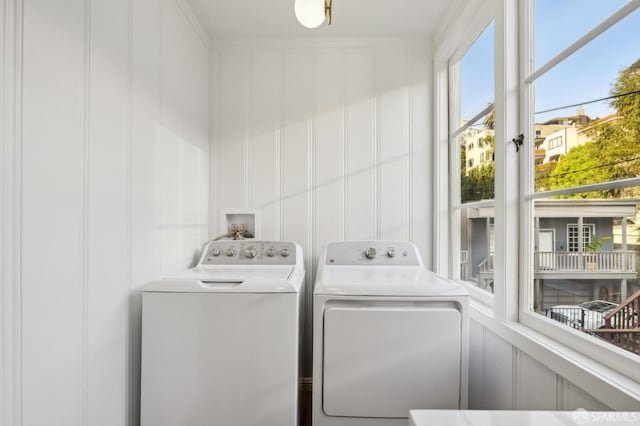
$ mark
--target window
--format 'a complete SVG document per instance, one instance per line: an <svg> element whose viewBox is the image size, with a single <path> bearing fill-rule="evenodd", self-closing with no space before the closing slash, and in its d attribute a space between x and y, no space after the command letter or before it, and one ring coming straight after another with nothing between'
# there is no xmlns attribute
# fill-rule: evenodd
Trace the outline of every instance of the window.
<svg viewBox="0 0 640 426"><path fill-rule="evenodd" d="M451 192L451 215L458 245L454 249L454 257L460 260L455 268L456 278L463 280L468 285L489 293L493 291L493 251L492 240L494 185L495 168L489 151L494 145L494 129L495 115L493 106L494 96L494 25L492 20L461 57L449 59L449 71L451 82L459 82L459 85L451 84L450 123L451 132L449 138L450 168L454 177L453 184L457 190ZM471 151L474 144L479 149Z"/></svg>
<svg viewBox="0 0 640 426"><path fill-rule="evenodd" d="M521 242L521 302L520 321L618 370L635 371L640 358L628 351L629 345L615 339L623 323L599 313L598 321L559 321L556 307L563 306L582 312L592 299L602 299L616 306L630 302L629 297L639 288L637 264L640 233L630 224L639 221L640 177L640 95L640 52L636 41L640 39L640 12L637 3L620 0L604 2L590 1L576 9L569 0L529 0L533 16L524 19L521 28L523 37L530 40L534 50L521 52L522 62L532 66L525 71L523 98L525 141L547 136L546 150L564 147L561 156L557 151L544 163L537 162L533 144L529 144L523 151L527 157L520 174L526 185L520 199L527 207L520 221L523 238ZM547 251L538 250L541 229L554 230L556 239ZM561 22L563 30L560 35L556 30Z"/></svg>
<svg viewBox="0 0 640 426"><path fill-rule="evenodd" d="M562 137L558 136L559 137L555 137L549 140L548 144L548 148L551 149L557 148L562 146Z"/></svg>
<svg viewBox="0 0 640 426"><path fill-rule="evenodd" d="M567 227L567 251L572 252L583 251L584 247L587 247L591 242L591 237L594 232L594 225L590 224L581 226L577 224L568 224ZM578 236L580 235L579 228L582 227L582 241L580 241Z"/></svg>
<svg viewBox="0 0 640 426"><path fill-rule="evenodd" d="M638 283L640 252L640 140L640 52L636 46L640 36L640 12L637 0L583 0L577 8L575 0L525 0L521 2L479 2L478 8L464 7L464 23L479 21L468 29L459 24L443 37L436 50L437 104L436 138L437 176L443 176L440 164L449 164L450 178L438 180L434 231L440 250L434 250L434 264L438 270L464 282L474 298L488 305L486 321L502 324L518 323L587 356L640 383L640 357L610 341L613 334L599 328L608 324L601 315L590 321L573 321L571 316L552 308L563 305L580 306L572 311L590 311L593 299L619 305L640 288ZM478 26L496 16L498 46L495 52L486 42L493 31L493 23L482 29ZM465 73L470 69L477 74L477 84L465 84ZM491 173L474 180L487 159ZM511 142L522 132L525 142L518 148ZM470 143L488 145L470 152ZM490 58L499 66L494 74ZM485 62L473 67L473 59ZM518 37L510 31L518 26ZM441 116L448 111L448 122Z"/></svg>

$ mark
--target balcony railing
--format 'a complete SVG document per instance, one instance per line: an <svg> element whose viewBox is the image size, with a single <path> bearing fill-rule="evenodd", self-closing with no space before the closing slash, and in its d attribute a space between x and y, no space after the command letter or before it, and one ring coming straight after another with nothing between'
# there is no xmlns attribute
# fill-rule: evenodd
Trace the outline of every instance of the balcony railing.
<svg viewBox="0 0 640 426"><path fill-rule="evenodd" d="M594 272L607 273L623 273L636 274L636 253L633 251L600 251L598 252L534 252L534 263L535 271L541 273L549 272L556 273Z"/></svg>
<svg viewBox="0 0 640 426"><path fill-rule="evenodd" d="M585 278L599 278L594 274L628 279L635 278L637 270L636 263L636 251L601 251L599 252L534 252L534 259L535 274L540 275L565 275L586 274ZM494 271L494 256L492 252L478 265L480 278L491 278Z"/></svg>

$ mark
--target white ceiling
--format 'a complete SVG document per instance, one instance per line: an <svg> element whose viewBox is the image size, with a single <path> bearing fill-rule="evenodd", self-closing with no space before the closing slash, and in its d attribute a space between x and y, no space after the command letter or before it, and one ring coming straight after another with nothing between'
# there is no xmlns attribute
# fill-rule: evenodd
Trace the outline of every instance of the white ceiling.
<svg viewBox="0 0 640 426"><path fill-rule="evenodd" d="M447 15L450 8L458 5L458 0L333 0L333 21L331 26L324 24L318 29L306 29L297 22L294 13L294 0L188 0L199 19L213 38L262 37L430 37Z"/></svg>

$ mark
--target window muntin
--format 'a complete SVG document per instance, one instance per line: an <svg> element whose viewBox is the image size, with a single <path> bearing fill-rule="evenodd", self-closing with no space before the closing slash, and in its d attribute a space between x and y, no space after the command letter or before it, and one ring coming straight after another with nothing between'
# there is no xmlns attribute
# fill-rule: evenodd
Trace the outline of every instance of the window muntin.
<svg viewBox="0 0 640 426"><path fill-rule="evenodd" d="M598 327L611 327L611 322L572 320L572 314L566 312L549 314L549 308L569 308L582 313L589 309L579 305L597 298L620 304L638 288L636 260L639 246L632 243L638 238L633 229L640 196L640 173L635 171L635 162L640 163L640 148L636 159L631 148L640 147L640 118L640 94L624 94L640 89L640 52L636 46L640 35L640 10L630 4L617 11L599 12L600 28L611 27L602 32L576 33L575 40L580 40L575 48L568 46L573 40L557 46L558 57L539 61L538 47L544 36L556 44L559 39L544 33L545 24L541 16L551 16L550 8L569 1L534 0L536 29L523 28L525 36L536 33L536 67L525 76L524 103L527 130L525 140L536 141L526 150L530 166L522 171L529 188L522 196L528 208L523 217L522 294L520 321L564 341L570 346L621 371L637 364L638 359L619 344L611 344L613 334ZM545 228L559 229L562 221L567 230L567 240L562 244L560 232L552 250L539 251L536 231ZM600 116L613 115L615 119L609 120L586 137L578 138L590 124L580 115L590 117L587 108L600 108ZM568 19L589 22L592 10L582 16L580 7ZM604 101L586 103L602 94L616 96ZM580 331L577 339L563 331L569 328ZM621 85L619 77L626 72L625 78L634 84ZM548 95L555 92L563 96L556 99ZM597 2L604 10L612 5ZM561 145L553 138L564 137ZM614 72L607 71L612 64L616 65ZM533 63L525 57L523 63ZM540 320L546 316L552 322Z"/></svg>

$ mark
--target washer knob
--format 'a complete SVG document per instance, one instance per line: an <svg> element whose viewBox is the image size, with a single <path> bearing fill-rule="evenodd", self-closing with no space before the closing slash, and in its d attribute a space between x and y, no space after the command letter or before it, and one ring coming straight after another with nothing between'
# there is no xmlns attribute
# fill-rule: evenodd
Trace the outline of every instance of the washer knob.
<svg viewBox="0 0 640 426"><path fill-rule="evenodd" d="M387 256L390 258L394 258L396 256L396 252L395 248L391 248L387 250Z"/></svg>
<svg viewBox="0 0 640 426"><path fill-rule="evenodd" d="M213 248L211 252L211 255L216 256L216 257L220 255L221 253L220 249L216 248Z"/></svg>
<svg viewBox="0 0 640 426"><path fill-rule="evenodd" d="M288 257L290 253L289 249L285 248L282 248L280 252L281 256L286 257Z"/></svg>
<svg viewBox="0 0 640 426"><path fill-rule="evenodd" d="M245 257L250 258L250 259L255 257L257 255L257 251L252 247L248 247L245 251Z"/></svg>
<svg viewBox="0 0 640 426"><path fill-rule="evenodd" d="M375 258L377 254L377 250L375 248L371 247L369 248L367 248L364 253L367 259L373 259Z"/></svg>
<svg viewBox="0 0 640 426"><path fill-rule="evenodd" d="M236 253L235 249L229 248L225 251L226 256L231 257L235 255Z"/></svg>
<svg viewBox="0 0 640 426"><path fill-rule="evenodd" d="M272 247L271 247L266 250L266 252L267 256L272 257L276 254L276 250Z"/></svg>

